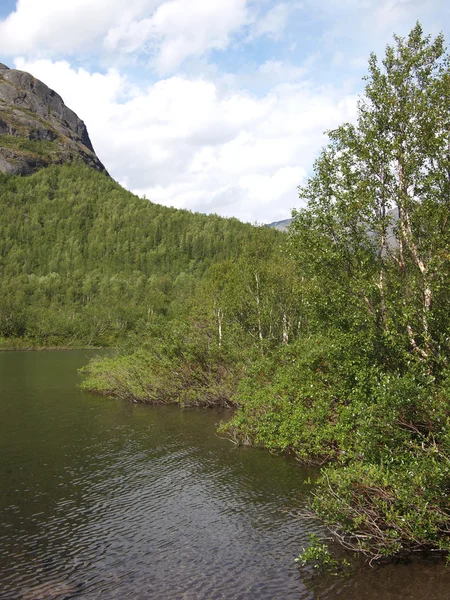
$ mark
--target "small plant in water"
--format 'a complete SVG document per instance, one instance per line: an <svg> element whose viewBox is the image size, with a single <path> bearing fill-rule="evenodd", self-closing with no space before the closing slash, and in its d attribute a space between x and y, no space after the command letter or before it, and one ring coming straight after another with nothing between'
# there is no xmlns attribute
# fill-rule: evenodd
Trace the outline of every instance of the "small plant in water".
<svg viewBox="0 0 450 600"><path fill-rule="evenodd" d="M334 574L338 574L344 569L349 567L350 563L345 559L339 561L332 556L326 543L325 543L315 534L310 534L309 539L309 545L295 560L295 562L300 563L301 566L311 566L315 569L323 572L325 571Z"/></svg>

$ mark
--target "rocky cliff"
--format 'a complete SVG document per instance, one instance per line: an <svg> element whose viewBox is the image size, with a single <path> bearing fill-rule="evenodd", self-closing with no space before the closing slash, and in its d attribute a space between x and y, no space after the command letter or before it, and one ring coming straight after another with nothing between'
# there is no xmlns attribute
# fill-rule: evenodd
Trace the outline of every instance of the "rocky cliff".
<svg viewBox="0 0 450 600"><path fill-rule="evenodd" d="M52 163L62 163L80 159L90 166L100 171L105 171L105 168L96 155L84 123L76 114L65 105L61 97L43 83L28 73L9 68L0 63L0 172L11 174L29 174Z"/></svg>

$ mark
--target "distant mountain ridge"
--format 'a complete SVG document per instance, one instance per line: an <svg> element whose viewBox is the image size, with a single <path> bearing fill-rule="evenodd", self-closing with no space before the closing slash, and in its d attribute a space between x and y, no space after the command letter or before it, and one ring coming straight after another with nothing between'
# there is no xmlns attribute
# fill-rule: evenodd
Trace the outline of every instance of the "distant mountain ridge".
<svg viewBox="0 0 450 600"><path fill-rule="evenodd" d="M96 155L84 123L64 102L60 96L46 85L28 73L10 68L0 62L0 172L16 175L27 175L51 164L61 164L79 159L100 172L107 171Z"/></svg>
<svg viewBox="0 0 450 600"><path fill-rule="evenodd" d="M272 222L266 226L276 229L280 231L286 231L289 227L293 220L293 218L289 218L284 220Z"/></svg>
<svg viewBox="0 0 450 600"><path fill-rule="evenodd" d="M387 211L387 216L390 221L386 231L387 238L386 239L387 247L392 250L398 247L398 241L395 232L397 225L399 217L397 209L392 209ZM291 224L295 220L292 218L280 221L276 221L266 225L269 227L283 232L287 232ZM369 238L374 238L376 234L372 231L369 228L367 232Z"/></svg>

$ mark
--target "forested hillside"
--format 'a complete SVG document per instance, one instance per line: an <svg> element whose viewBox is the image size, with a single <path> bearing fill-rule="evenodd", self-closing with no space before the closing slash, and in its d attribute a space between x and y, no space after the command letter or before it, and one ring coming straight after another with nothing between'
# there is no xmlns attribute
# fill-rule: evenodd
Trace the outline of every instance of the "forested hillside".
<svg viewBox="0 0 450 600"><path fill-rule="evenodd" d="M168 316L176 303L181 303L191 296L201 277L213 263L238 256L255 233L256 229L237 220L190 213L153 204L126 191L111 179L81 163L48 167L29 177L0 175L0 272L2 287L0 302L0 338L7 347L20 337L24 345L110 345L155 315ZM267 230L260 230L259 235L271 240L277 237Z"/></svg>

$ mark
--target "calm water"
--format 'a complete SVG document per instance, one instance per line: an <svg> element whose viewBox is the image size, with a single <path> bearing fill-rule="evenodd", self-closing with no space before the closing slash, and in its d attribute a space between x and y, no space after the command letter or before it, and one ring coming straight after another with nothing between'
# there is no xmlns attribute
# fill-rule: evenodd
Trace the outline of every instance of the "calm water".
<svg viewBox="0 0 450 600"><path fill-rule="evenodd" d="M402 565L373 569L366 567L344 580L312 579L298 570L293 560L317 525L290 512L304 503L310 488L301 482L313 473L299 469L295 462L261 451L238 449L215 434L215 423L226 415L208 411L182 411L175 407L152 407L107 400L78 391L76 369L87 362L89 353L85 351L0 354L0 600L127 599L206 599L284 599L343 598L360 599L422 598L443 600L450 597L450 573L438 564Z"/></svg>

